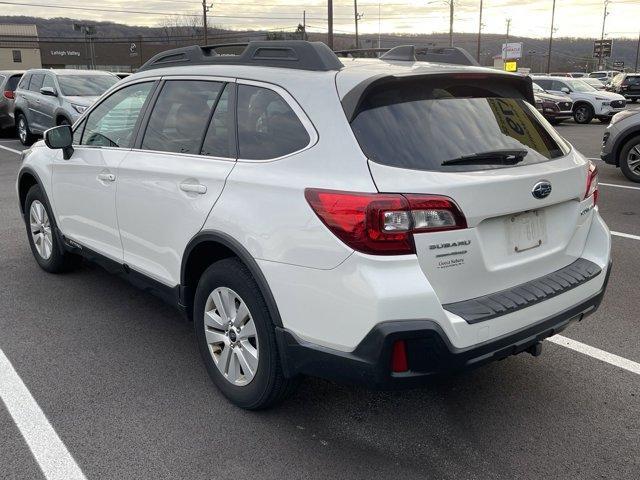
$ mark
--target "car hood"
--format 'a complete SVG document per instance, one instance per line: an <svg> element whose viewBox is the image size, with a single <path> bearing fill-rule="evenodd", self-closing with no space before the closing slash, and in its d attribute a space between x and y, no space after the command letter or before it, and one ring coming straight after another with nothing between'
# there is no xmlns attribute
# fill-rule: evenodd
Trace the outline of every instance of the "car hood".
<svg viewBox="0 0 640 480"><path fill-rule="evenodd" d="M535 97L538 99L545 101L561 102L572 101L570 97L562 95L556 95L548 93L544 92L546 93L535 93Z"/></svg>
<svg viewBox="0 0 640 480"><path fill-rule="evenodd" d="M71 103L76 105L88 107L92 105L96 101L98 97L96 96L65 96L65 99Z"/></svg>
<svg viewBox="0 0 640 480"><path fill-rule="evenodd" d="M625 100L625 97L619 94L613 92L603 91L599 91L595 92L590 92L590 95L592 95L595 97L601 98L605 98L612 101L615 100Z"/></svg>

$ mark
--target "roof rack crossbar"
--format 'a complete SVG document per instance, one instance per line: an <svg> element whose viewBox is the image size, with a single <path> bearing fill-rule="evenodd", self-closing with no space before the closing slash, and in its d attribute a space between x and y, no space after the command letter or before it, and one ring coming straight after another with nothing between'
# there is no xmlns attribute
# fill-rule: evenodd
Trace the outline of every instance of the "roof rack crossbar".
<svg viewBox="0 0 640 480"><path fill-rule="evenodd" d="M315 71L332 71L339 70L344 66L335 54L323 42L291 41L253 41L255 42L182 47L159 53L146 62L138 71L142 71L165 67L189 65L233 65L264 66Z"/></svg>

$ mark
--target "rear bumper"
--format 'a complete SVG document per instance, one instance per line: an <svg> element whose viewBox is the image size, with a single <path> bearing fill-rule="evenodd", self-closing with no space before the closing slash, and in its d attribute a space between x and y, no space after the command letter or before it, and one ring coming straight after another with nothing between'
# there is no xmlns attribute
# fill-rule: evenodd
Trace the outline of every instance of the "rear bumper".
<svg viewBox="0 0 640 480"><path fill-rule="evenodd" d="M564 120L568 119L573 118L573 114L572 110L566 111L552 111L546 110L543 112L543 116L548 119L557 120Z"/></svg>
<svg viewBox="0 0 640 480"><path fill-rule="evenodd" d="M438 323L431 320L417 320L386 322L378 324L370 331L353 352L342 352L303 341L284 328L277 328L276 335L284 366L285 375L291 377L302 374L315 376L343 382L357 384L376 389L390 389L415 387L438 378L527 351L533 351L545 339L562 331L572 322L579 321L597 310L605 293L611 269L610 263L600 292L583 301L521 330L466 348L456 348ZM392 373L390 369L393 345L396 340L405 340L409 370L403 373Z"/></svg>

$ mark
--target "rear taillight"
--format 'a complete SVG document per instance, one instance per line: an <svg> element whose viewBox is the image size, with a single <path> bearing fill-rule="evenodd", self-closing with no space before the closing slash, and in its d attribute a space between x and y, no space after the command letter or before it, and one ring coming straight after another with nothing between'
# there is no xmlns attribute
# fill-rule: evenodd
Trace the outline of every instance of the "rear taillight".
<svg viewBox="0 0 640 480"><path fill-rule="evenodd" d="M333 233L351 248L364 253L380 255L394 255L415 253L413 233L433 232L466 228L466 220L455 202L448 197L429 195L374 194L314 189L305 189L305 198L318 216Z"/></svg>
<svg viewBox="0 0 640 480"><path fill-rule="evenodd" d="M598 199L599 195L598 180L598 171L597 167L594 163L590 161L589 166L587 182L586 191L584 199L586 199L593 196L593 201L594 205L597 204Z"/></svg>
<svg viewBox="0 0 640 480"><path fill-rule="evenodd" d="M8 99L14 99L14 92L10 90L6 90L3 92L3 96Z"/></svg>

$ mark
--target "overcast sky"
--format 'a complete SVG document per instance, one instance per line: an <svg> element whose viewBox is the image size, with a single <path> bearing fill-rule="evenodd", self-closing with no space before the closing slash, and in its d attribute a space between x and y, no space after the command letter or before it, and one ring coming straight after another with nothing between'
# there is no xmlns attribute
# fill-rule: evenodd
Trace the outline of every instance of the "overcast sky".
<svg viewBox="0 0 640 480"><path fill-rule="evenodd" d="M143 2L120 0L11 0L3 4L3 13L13 15L31 15L47 17L70 17L91 20L108 20L130 24L154 26L176 14L201 15L201 4L196 0L150 0ZM302 21L302 11L306 10L309 31L326 31L326 1L304 0L224 0L213 2L210 24L238 29L247 28L293 28ZM427 1L409 0L359 0L358 9L363 16L360 25L361 32L371 33L384 32L428 33L448 31L448 0ZM506 33L506 19L511 17L511 32L515 35L538 37L547 37L550 29L552 0L484 0L483 31L489 33ZM556 36L600 37L605 0L557 0L556 21ZM640 0L610 0L606 31L608 37L637 37L640 30ZM477 32L479 0L454 0L456 7L454 30L458 32ZM353 0L334 0L335 32L353 33ZM47 8L55 6L67 6L67 9Z"/></svg>

